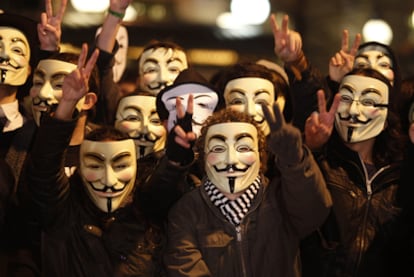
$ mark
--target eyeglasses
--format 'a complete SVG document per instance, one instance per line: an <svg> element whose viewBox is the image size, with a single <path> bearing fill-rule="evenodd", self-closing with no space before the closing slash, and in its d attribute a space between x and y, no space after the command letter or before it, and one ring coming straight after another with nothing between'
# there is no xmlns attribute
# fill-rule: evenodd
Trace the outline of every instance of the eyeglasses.
<svg viewBox="0 0 414 277"><path fill-rule="evenodd" d="M342 95L340 101L349 105L352 105L353 101L354 102L358 103L366 107L387 107L390 105L386 104L377 103L372 99L363 99L357 100L350 97L346 95Z"/></svg>

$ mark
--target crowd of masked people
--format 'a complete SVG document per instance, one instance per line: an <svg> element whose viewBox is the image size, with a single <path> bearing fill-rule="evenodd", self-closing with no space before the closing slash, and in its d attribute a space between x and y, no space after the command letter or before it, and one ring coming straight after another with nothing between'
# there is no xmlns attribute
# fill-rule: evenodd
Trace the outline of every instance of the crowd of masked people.
<svg viewBox="0 0 414 277"><path fill-rule="evenodd" d="M79 52L61 52L62 23L68 0L61 0L58 7L53 7L52 0L45 0L45 9L38 21L5 11L0 16L0 276L12 277L59 276L117 276L358 277L412 276L414 257L414 194L411 171L414 164L414 80L400 72L397 58L390 46L374 41L363 42L360 33L351 39L348 30L343 30L341 48L329 60L328 73L325 77L304 52L300 33L289 28L289 16L285 15L279 23L273 15L269 18L274 40L274 46L275 60L241 61L219 70L208 79L196 70L187 59L186 51L176 42L149 39L137 60L138 74L127 84L125 68L128 33L122 21L131 0L111 0L108 12L92 43L83 43Z"/></svg>

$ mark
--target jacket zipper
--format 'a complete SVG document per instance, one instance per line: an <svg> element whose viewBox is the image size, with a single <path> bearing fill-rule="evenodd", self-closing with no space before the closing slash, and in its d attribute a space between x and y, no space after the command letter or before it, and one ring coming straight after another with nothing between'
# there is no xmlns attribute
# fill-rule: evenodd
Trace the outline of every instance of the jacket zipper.
<svg viewBox="0 0 414 277"><path fill-rule="evenodd" d="M246 276L247 277L247 274L245 266L244 252L242 246L242 230L241 225L235 227L236 233L237 242L239 250L241 264L242 276Z"/></svg>
<svg viewBox="0 0 414 277"><path fill-rule="evenodd" d="M366 185L367 195L367 203L366 207L362 224L361 233L361 239L359 245L359 249L354 269L355 273L356 273L357 269L358 269L362 259L363 254L363 250L366 243L365 236L366 230L366 226L368 215L370 208L371 200L373 192L372 189L372 183L375 178L387 168L390 166L386 166L379 169L372 177L373 178L369 178L367 170L365 165L361 159L361 163L364 171Z"/></svg>

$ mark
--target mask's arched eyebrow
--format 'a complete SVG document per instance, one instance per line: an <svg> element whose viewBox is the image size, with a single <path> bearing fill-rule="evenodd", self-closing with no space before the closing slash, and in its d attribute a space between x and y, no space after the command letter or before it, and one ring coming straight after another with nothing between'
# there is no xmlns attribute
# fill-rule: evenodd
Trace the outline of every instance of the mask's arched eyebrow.
<svg viewBox="0 0 414 277"><path fill-rule="evenodd" d="M128 158L132 156L130 152L124 151L126 152L122 152L118 154L113 158L112 157L112 162L117 162L125 158Z"/></svg>
<svg viewBox="0 0 414 277"><path fill-rule="evenodd" d="M14 43L20 42L27 46L26 42L22 39L17 37L16 38L12 38L11 40L13 44Z"/></svg>
<svg viewBox="0 0 414 277"><path fill-rule="evenodd" d="M380 91L374 88L368 88L364 90L361 93L361 95L365 95L370 93L374 93L381 96L382 95Z"/></svg>
<svg viewBox="0 0 414 277"><path fill-rule="evenodd" d="M177 61L181 63L183 63L183 62L180 58L176 57L173 57L167 60L167 64L171 63L175 61Z"/></svg>
<svg viewBox="0 0 414 277"><path fill-rule="evenodd" d="M148 63L153 63L158 64L159 62L159 61L153 58L148 58L144 60L143 64Z"/></svg>
<svg viewBox="0 0 414 277"><path fill-rule="evenodd" d="M261 94L265 94L270 95L270 92L269 91L264 89L261 89L255 92L255 97L256 97Z"/></svg>
<svg viewBox="0 0 414 277"><path fill-rule="evenodd" d="M138 107L134 105L128 105L124 107L124 110L130 109L134 110L138 112L141 112L141 108Z"/></svg>
<svg viewBox="0 0 414 277"><path fill-rule="evenodd" d="M208 141L209 142L212 140L216 139L221 141L225 142L227 138L226 136L220 134L216 134L216 135L211 136Z"/></svg>
<svg viewBox="0 0 414 277"><path fill-rule="evenodd" d="M44 78L46 74L42 69L36 69L34 72L34 76L39 77L43 79L44 79Z"/></svg>
<svg viewBox="0 0 414 277"><path fill-rule="evenodd" d="M168 101L175 100L176 98L180 98L180 100L184 100L184 97L180 96L182 97L178 96L172 96L170 97L169 97L165 100Z"/></svg>
<svg viewBox="0 0 414 277"><path fill-rule="evenodd" d="M343 84L340 88L340 90L346 90L350 92L351 93L352 93L356 90L350 85L348 84Z"/></svg>
<svg viewBox="0 0 414 277"><path fill-rule="evenodd" d="M100 161L100 162L104 162L105 161L105 157L102 154L93 152L87 152L89 153L85 153L84 158L89 158Z"/></svg>
<svg viewBox="0 0 414 277"><path fill-rule="evenodd" d="M52 81L53 80L57 80L65 77L70 74L67 72L57 72L51 76Z"/></svg>
<svg viewBox="0 0 414 277"><path fill-rule="evenodd" d="M240 140L244 138L251 138L253 141L253 136L250 134L246 132L242 132L244 133L241 133L235 136L236 141Z"/></svg>
<svg viewBox="0 0 414 277"><path fill-rule="evenodd" d="M212 98L212 96L207 94L208 93L212 93L210 92L206 92L206 94L196 94L194 95L194 99L202 98L205 97Z"/></svg>

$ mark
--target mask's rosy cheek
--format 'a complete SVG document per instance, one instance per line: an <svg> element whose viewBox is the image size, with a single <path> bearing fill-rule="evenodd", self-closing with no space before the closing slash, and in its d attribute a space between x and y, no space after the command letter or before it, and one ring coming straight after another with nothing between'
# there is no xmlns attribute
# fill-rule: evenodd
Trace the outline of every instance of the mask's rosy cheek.
<svg viewBox="0 0 414 277"><path fill-rule="evenodd" d="M212 153L208 154L206 159L207 163L207 164L214 165L220 162L221 160L220 156L216 154L210 154Z"/></svg>
<svg viewBox="0 0 414 277"><path fill-rule="evenodd" d="M119 126L120 130L125 132L126 131L134 130L137 129L137 123L133 123L126 121L122 121L124 122L121 122Z"/></svg>
<svg viewBox="0 0 414 277"><path fill-rule="evenodd" d="M382 71L382 75L383 73L389 81L393 82L394 80L394 72L392 70L388 69L389 70Z"/></svg>
<svg viewBox="0 0 414 277"><path fill-rule="evenodd" d="M134 176L134 172L131 167L130 169L123 170L123 171L118 174L117 173L117 178L120 180L124 181L128 181L132 179Z"/></svg>
<svg viewBox="0 0 414 277"><path fill-rule="evenodd" d="M95 172L87 171L84 173L84 177L87 181L92 182L97 180L98 178L98 174Z"/></svg>
<svg viewBox="0 0 414 277"><path fill-rule="evenodd" d="M240 156L240 161L245 164L250 165L254 163L258 160L258 156L257 153L252 152L248 152L250 153L242 154Z"/></svg>

